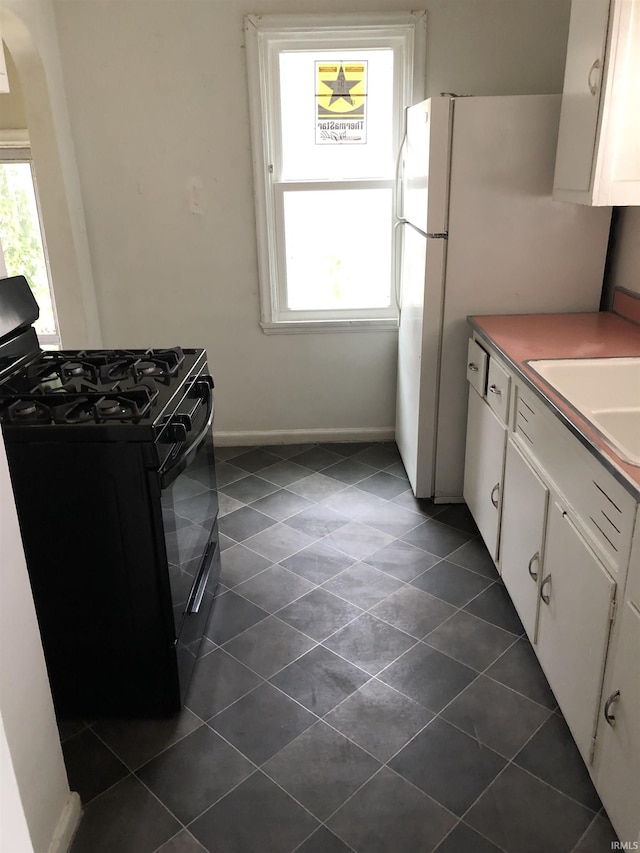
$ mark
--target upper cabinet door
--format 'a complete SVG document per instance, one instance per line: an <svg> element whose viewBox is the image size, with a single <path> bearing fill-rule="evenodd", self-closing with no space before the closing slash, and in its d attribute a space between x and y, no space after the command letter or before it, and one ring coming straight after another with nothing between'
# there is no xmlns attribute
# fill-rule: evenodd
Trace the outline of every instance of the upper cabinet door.
<svg viewBox="0 0 640 853"><path fill-rule="evenodd" d="M594 144L597 132L609 10L609 0L582 0L572 3L569 38L568 43L556 163L555 186L556 192L562 189L588 192L590 188L594 156Z"/></svg>
<svg viewBox="0 0 640 853"><path fill-rule="evenodd" d="M640 0L573 0L572 4L553 194L556 200L604 206L640 204Z"/></svg>

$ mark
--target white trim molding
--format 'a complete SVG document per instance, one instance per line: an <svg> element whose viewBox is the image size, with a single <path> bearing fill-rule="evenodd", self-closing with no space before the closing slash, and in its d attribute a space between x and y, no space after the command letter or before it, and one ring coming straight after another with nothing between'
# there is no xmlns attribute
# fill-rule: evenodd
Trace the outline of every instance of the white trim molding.
<svg viewBox="0 0 640 853"><path fill-rule="evenodd" d="M310 429L255 431L214 431L214 441L217 446L224 447L238 447L264 445L308 444L323 443L378 442L394 441L395 436L395 427L385 428L356 428Z"/></svg>
<svg viewBox="0 0 640 853"><path fill-rule="evenodd" d="M59 819L53 836L50 843L48 853L66 853L70 849L71 843L80 822L82 811L81 801L78 793L74 792L70 792Z"/></svg>
<svg viewBox="0 0 640 853"><path fill-rule="evenodd" d="M324 193L335 185L342 189L394 189L393 174L361 179L329 181L321 180L285 180L282 173L282 145L280 125L280 99L279 56L284 51L301 51L334 50L342 46L357 50L386 48L394 51L394 99L396 118L393 123L392 143L396 150L401 146L404 107L424 98L426 57L426 11L407 12L318 15L246 15L245 21L253 163L261 311L261 326L266 334L349 331L355 328L375 330L398 326L393 281L390 293L391 304L384 308L293 310L287 306L286 267L284 244L283 194L300 190ZM396 242L390 234L392 249L391 270L397 269Z"/></svg>

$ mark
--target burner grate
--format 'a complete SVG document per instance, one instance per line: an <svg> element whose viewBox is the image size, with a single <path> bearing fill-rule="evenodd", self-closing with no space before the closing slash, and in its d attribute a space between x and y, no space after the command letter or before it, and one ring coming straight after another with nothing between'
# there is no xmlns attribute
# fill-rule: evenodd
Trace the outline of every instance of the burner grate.
<svg viewBox="0 0 640 853"><path fill-rule="evenodd" d="M55 392L42 395L25 395L16 400L15 398L7 405L4 416L7 422L13 424L58 424L103 423L107 421L134 422L147 415L159 395L154 379L143 379L137 385L127 388L125 392L112 394L96 393L67 393L61 402L61 395Z"/></svg>

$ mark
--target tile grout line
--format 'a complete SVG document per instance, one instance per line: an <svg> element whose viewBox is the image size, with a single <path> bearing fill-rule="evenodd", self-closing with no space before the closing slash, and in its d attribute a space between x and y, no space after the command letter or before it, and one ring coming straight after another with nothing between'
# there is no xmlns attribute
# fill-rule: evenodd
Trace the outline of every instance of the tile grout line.
<svg viewBox="0 0 640 853"><path fill-rule="evenodd" d="M602 812L602 808L600 811L596 813L593 819L571 849L570 853L575 853L579 846L581 842L587 835ZM605 811L604 816L608 821L609 820Z"/></svg>

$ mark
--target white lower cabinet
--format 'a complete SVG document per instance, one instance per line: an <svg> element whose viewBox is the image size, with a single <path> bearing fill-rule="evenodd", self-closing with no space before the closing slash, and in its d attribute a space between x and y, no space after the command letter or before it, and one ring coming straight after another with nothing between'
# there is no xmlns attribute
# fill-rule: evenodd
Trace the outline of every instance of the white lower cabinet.
<svg viewBox="0 0 640 853"><path fill-rule="evenodd" d="M463 495L493 560L497 559L502 485L506 437L506 427L496 416L482 397L470 385L465 460L465 471Z"/></svg>
<svg viewBox="0 0 640 853"><path fill-rule="evenodd" d="M540 584L540 603L536 651L538 658L585 762L590 763L599 705L617 584L577 530L564 507L554 499L549 509L543 573Z"/></svg>
<svg viewBox="0 0 640 853"><path fill-rule="evenodd" d="M488 354L488 374L501 379L482 385L484 397L470 389L464 496L507 589L618 836L622 842L634 842L640 831L640 510L633 492L613 476L555 416L539 397L495 355L489 342L482 339L476 347ZM503 413L497 405L501 395L489 396L492 383L510 400Z"/></svg>
<svg viewBox="0 0 640 853"><path fill-rule="evenodd" d="M628 600L622 608L618 643L602 700L598 731L598 750L596 765L595 781L609 816L622 841L635 841L640 828L640 611Z"/></svg>
<svg viewBox="0 0 640 853"><path fill-rule="evenodd" d="M545 528L549 490L510 438L507 443L503 495L502 532L500 548L500 565L502 578L531 642L535 643L539 600L539 590L541 579Z"/></svg>

